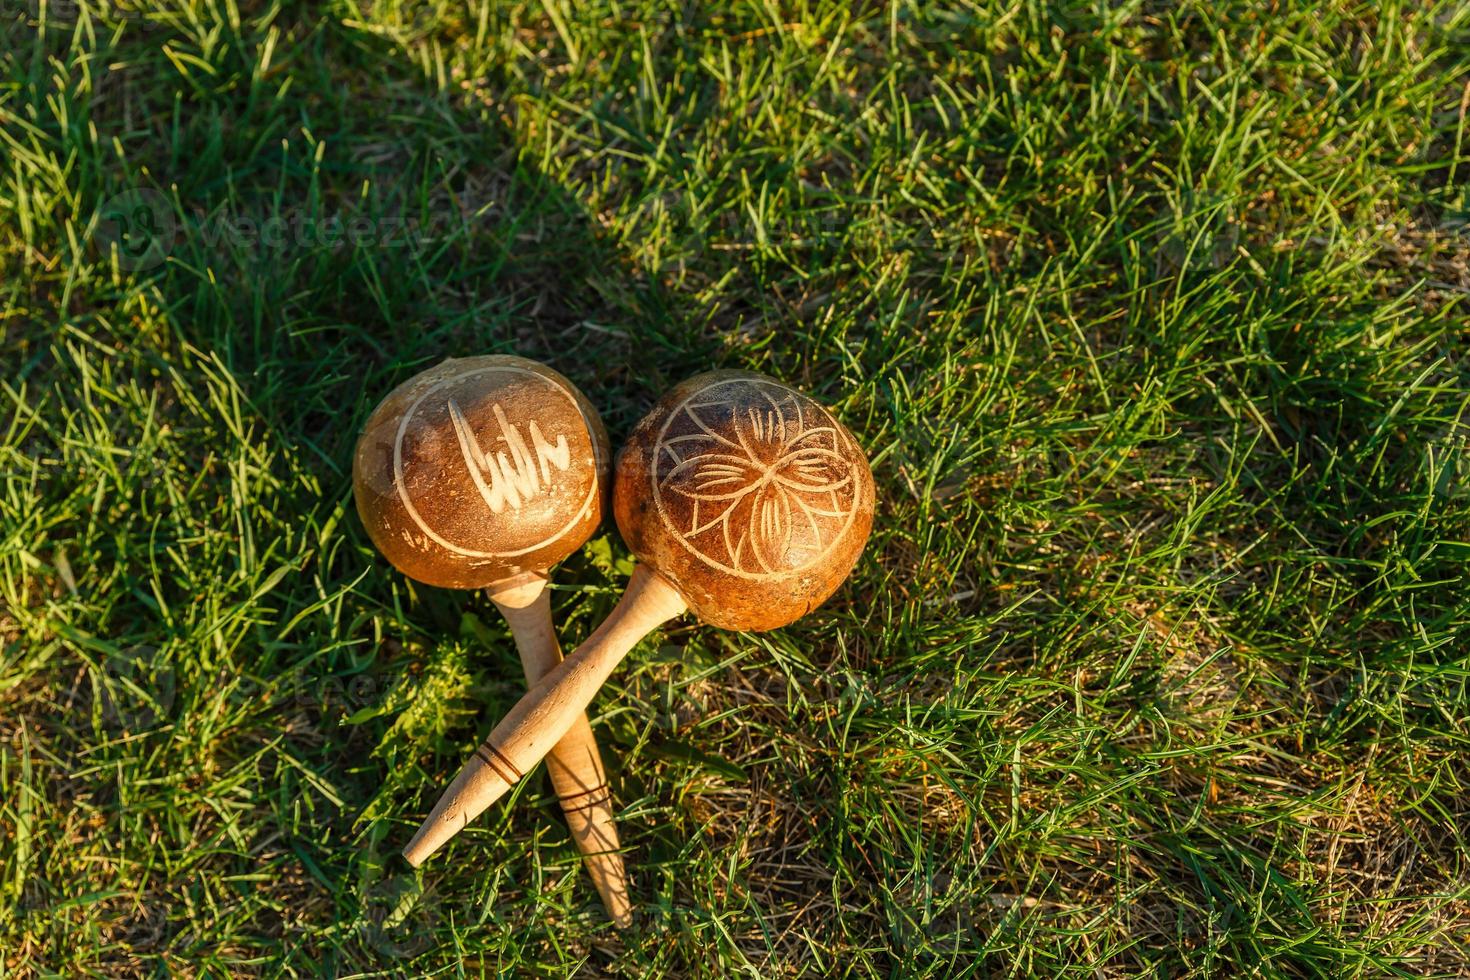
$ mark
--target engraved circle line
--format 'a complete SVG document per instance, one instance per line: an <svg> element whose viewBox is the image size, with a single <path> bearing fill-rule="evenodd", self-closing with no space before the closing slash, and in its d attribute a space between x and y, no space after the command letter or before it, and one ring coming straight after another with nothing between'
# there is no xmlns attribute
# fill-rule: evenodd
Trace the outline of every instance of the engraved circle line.
<svg viewBox="0 0 1470 980"><path fill-rule="evenodd" d="M605 780L588 789L581 789L577 791L563 795L559 795L558 798L563 803L574 801L582 797L597 793L608 789L608 784Z"/></svg>
<svg viewBox="0 0 1470 980"><path fill-rule="evenodd" d="M508 784L513 785L524 777L511 761L493 745L487 740L477 750L476 755L500 778Z"/></svg>
<svg viewBox="0 0 1470 980"><path fill-rule="evenodd" d="M435 542L452 552L468 558L506 559L521 556L550 545L572 530L583 518L594 503L601 474L601 458L593 424L576 398L559 383L537 372L515 365L495 365L481 368L438 381L417 398L404 413L396 433L393 456L395 489L407 512L417 526ZM479 374L497 371L513 372L531 376L546 384L570 401L585 424L594 459L594 473L587 497L570 522L547 538L524 548L508 551L478 551L457 546L436 533L417 511L404 486L402 475L402 443L409 423L420 405L441 388L464 381Z"/></svg>
<svg viewBox="0 0 1470 980"><path fill-rule="evenodd" d="M811 567L827 555L852 527L862 503L862 483L857 478L856 467L849 461L849 466L853 469L854 487L853 503L843 526L821 552L797 568L779 572L749 572L726 565L706 555L689 542L665 508L660 492L658 470L668 431L673 422L691 402L720 387L739 384L760 385L776 389L779 396L794 396L799 410L803 399L833 422L833 430L839 437L834 443L852 442L839 421L823 406L799 392L778 383L762 379L737 378L714 383L688 395L672 409L660 429L653 447L653 459L648 471L655 505L663 524L687 551L714 569L743 578L758 581L787 577Z"/></svg>
<svg viewBox="0 0 1470 980"><path fill-rule="evenodd" d="M583 812L611 803L611 791L604 783L599 789L604 791L602 795L579 803L573 803L569 801L588 796L588 793L581 793L568 797L559 797L564 812L569 813Z"/></svg>

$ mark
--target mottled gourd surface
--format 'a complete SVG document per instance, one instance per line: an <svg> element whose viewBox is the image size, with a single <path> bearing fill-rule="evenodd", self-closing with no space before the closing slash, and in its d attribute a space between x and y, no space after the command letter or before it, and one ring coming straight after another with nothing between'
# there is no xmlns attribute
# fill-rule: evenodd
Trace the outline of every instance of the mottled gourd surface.
<svg viewBox="0 0 1470 980"><path fill-rule="evenodd" d="M820 404L779 381L757 373L722 371L700 375L677 386L639 423L620 452L615 471L614 511L621 532L634 553L673 583L700 619L724 629L769 630L794 621L828 598L855 565L871 528L875 490L867 458L849 431Z"/></svg>
<svg viewBox="0 0 1470 980"><path fill-rule="evenodd" d="M372 414L357 444L354 465L354 489L358 511L374 543L399 570L417 580L441 587L480 588L523 571L548 569L581 546L599 525L606 507L609 452L605 431L595 409L567 379L540 363L512 356L481 356L446 361L408 380L388 395Z"/></svg>

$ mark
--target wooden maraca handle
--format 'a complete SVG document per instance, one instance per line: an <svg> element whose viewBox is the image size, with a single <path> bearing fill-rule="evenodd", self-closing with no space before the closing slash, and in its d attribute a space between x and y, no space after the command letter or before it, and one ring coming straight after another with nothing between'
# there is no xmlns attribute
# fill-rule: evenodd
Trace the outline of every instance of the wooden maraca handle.
<svg viewBox="0 0 1470 980"><path fill-rule="evenodd" d="M633 918L627 878L602 758L585 711L575 717L572 726L546 756L547 769L570 830L609 916L621 928L629 927ZM562 661L561 649L554 631L545 574L528 573L487 588L487 593L508 622L529 686L533 686Z"/></svg>
<svg viewBox="0 0 1470 980"><path fill-rule="evenodd" d="M457 775L402 853L415 868L505 793L552 749L583 713L614 668L647 633L688 608L680 592L655 572L641 565L633 573L627 590L614 611L575 652L544 676L510 711Z"/></svg>

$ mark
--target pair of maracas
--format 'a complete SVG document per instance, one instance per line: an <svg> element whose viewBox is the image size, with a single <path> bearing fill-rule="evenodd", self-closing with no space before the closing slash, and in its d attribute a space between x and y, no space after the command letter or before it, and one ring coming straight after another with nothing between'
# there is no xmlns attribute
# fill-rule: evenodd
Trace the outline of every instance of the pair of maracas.
<svg viewBox="0 0 1470 980"><path fill-rule="evenodd" d="M400 571L425 583L452 588L485 588L509 622L530 688L465 765L402 853L416 867L503 794L544 756L572 833L612 919L621 925L631 921L631 905L603 768L584 710L617 664L648 631L687 610L717 628L767 630L793 622L829 597L854 566L871 527L875 491L867 459L847 429L820 405L780 381L750 372L722 371L700 375L677 386L636 426L618 457L610 497L621 535L640 561L618 606L578 649L562 661L545 591L548 569L583 545L601 521L608 501L609 442L591 404L565 377L536 362L508 355L448 360L397 387L375 410L359 440L353 466L357 508L375 544Z"/></svg>

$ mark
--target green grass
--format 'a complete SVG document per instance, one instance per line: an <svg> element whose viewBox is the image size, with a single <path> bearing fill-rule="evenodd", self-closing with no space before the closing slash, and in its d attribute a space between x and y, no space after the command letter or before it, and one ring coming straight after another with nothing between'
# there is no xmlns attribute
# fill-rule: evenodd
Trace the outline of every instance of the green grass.
<svg viewBox="0 0 1470 980"><path fill-rule="evenodd" d="M7 976L430 974L725 976L1449 975L1470 969L1470 646L1470 7L1463 3L1349 2L849 4L485 3L13 0L0 15L0 972ZM611 766L642 923L622 938L608 928L540 774L416 874L396 854L453 772L522 688L513 647L487 599L414 586L376 556L352 508L348 466L355 436L378 397L437 358L498 350L547 360L589 392L617 441L673 382L718 365L789 378L832 406L872 454L880 501L870 547L847 586L808 620L767 635L733 635L682 621L639 646L593 706ZM557 572L556 614L569 647L610 611L630 566L611 528Z"/></svg>

